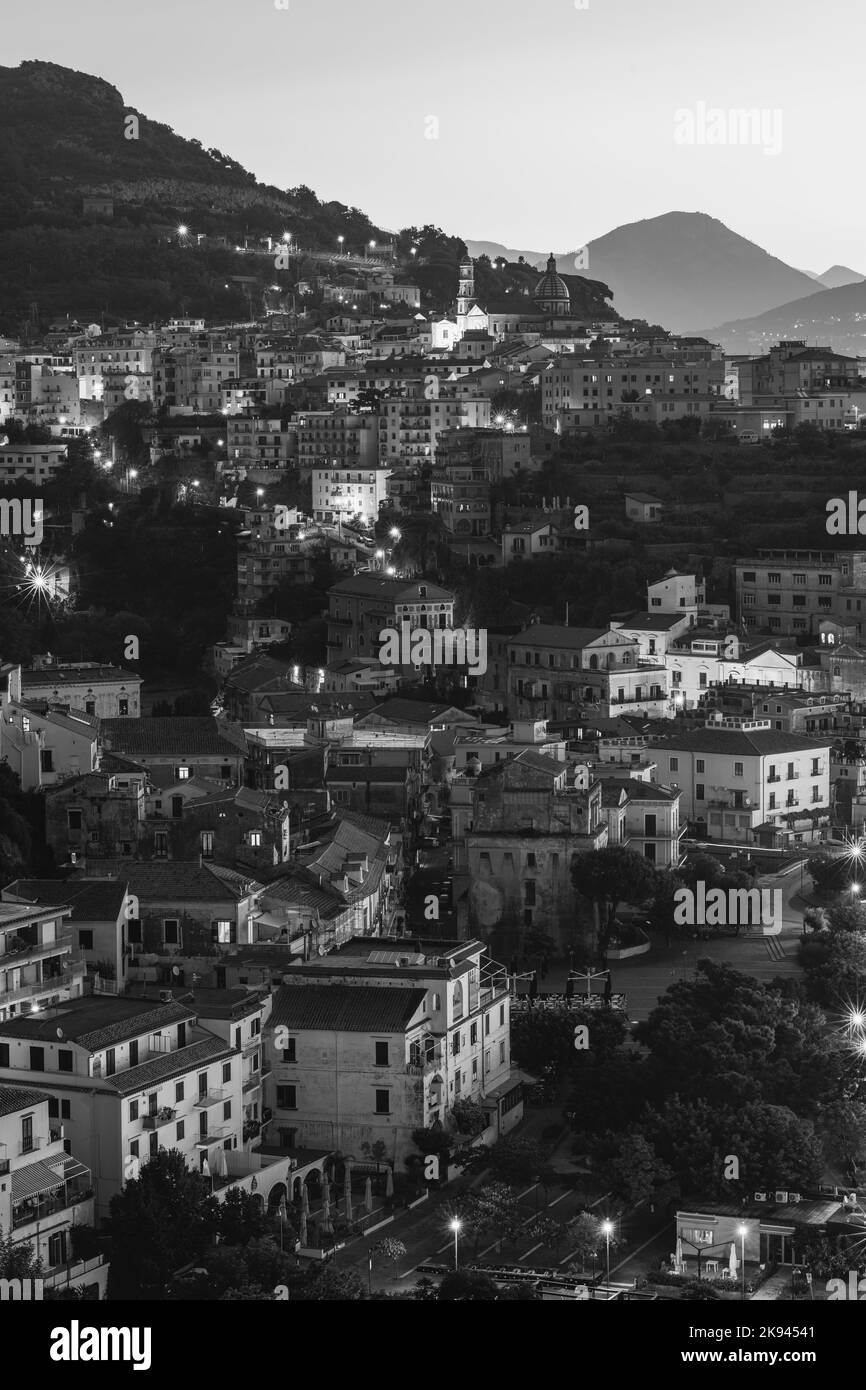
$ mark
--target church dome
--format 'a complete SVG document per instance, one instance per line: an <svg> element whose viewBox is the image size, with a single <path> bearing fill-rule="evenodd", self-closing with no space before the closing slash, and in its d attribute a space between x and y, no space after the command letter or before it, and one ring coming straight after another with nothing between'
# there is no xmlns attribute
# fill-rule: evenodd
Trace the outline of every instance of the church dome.
<svg viewBox="0 0 866 1390"><path fill-rule="evenodd" d="M538 282L534 294L534 301L538 307L552 313L562 313L567 312L570 306L570 292L565 282L557 272L555 256L551 253L547 263L547 271Z"/></svg>

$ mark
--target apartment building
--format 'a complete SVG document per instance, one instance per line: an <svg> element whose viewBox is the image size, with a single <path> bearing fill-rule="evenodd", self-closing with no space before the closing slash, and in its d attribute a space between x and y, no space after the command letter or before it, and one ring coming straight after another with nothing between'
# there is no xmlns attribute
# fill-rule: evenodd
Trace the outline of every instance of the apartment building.
<svg viewBox="0 0 866 1390"><path fill-rule="evenodd" d="M225 989L205 988L198 986L194 997L202 1026L240 1054L241 1090L243 1109L243 1143L259 1134L263 1115L263 1088L265 1075L271 1070L263 1055L263 1028L270 1015L273 1000L270 994L244 988Z"/></svg>
<svg viewBox="0 0 866 1390"><path fill-rule="evenodd" d="M161 1147L179 1149L190 1168L216 1167L215 1150L237 1150L243 1142L242 1052L200 1025L199 1011L193 1002L174 1000L167 991L164 999L93 997L66 1000L51 1008L0 1023L0 1082L39 1087L60 1103L66 1139L92 1174L96 1190L96 1217L107 1218L111 1199Z"/></svg>
<svg viewBox="0 0 866 1390"><path fill-rule="evenodd" d="M145 380L152 386L153 353L157 342L156 335L151 333L129 332L101 336L80 341L73 346L72 359L81 400L101 401L104 397L106 379L121 375L125 382L129 375L144 379L137 383L137 399L149 399L151 393L145 388Z"/></svg>
<svg viewBox="0 0 866 1390"><path fill-rule="evenodd" d="M830 391L857 389L864 385L860 359L837 353L830 346L807 348L805 340L789 340L773 346L766 355L740 360L738 371L739 401L745 405L761 405L762 398L795 396L801 393L809 396Z"/></svg>
<svg viewBox="0 0 866 1390"><path fill-rule="evenodd" d="M759 550L754 558L738 560L735 569L737 611L741 622L747 627L779 634L815 634L822 619L833 618L853 625L862 637L866 598L866 551L809 551Z"/></svg>
<svg viewBox="0 0 866 1390"><path fill-rule="evenodd" d="M681 815L695 825L698 838L779 847L790 847L819 840L830 818L830 750L833 740L829 735L814 738L775 731L769 719L742 719L717 716L702 728L651 739L653 755L658 759L657 783L682 791Z"/></svg>
<svg viewBox="0 0 866 1390"><path fill-rule="evenodd" d="M413 582L371 573L362 573L341 580L328 591L329 603L327 646L329 662L349 656L377 656L381 646L380 632L386 628L400 629L401 622L408 622L411 629L453 628L454 596L451 591L429 582Z"/></svg>
<svg viewBox="0 0 866 1390"><path fill-rule="evenodd" d="M389 470L379 466L365 469L323 464L312 469L312 498L313 516L318 521L332 522L338 518L345 520L359 518L370 526L377 520L381 508L388 499Z"/></svg>
<svg viewBox="0 0 866 1390"><path fill-rule="evenodd" d="M90 983L109 993L123 993L126 984L127 950L126 923L133 910L134 900L128 895L126 881L122 877L99 879L18 879L2 890L2 902L32 907L71 910L66 926L71 940L74 959L84 961Z"/></svg>
<svg viewBox="0 0 866 1390"><path fill-rule="evenodd" d="M293 459L295 444L295 432L293 427L282 424L280 414L250 413L229 414L226 419L226 467L233 469L285 469Z"/></svg>
<svg viewBox="0 0 866 1390"><path fill-rule="evenodd" d="M33 667L22 669L21 680L22 700L30 701L62 702L78 711L101 718L138 718L141 713L140 694L142 679L135 671L95 662L61 663L45 660Z"/></svg>
<svg viewBox="0 0 866 1390"><path fill-rule="evenodd" d="M75 950L69 924L72 908L62 904L53 906L5 902L0 903L0 1023L18 1016L43 1011L52 1003L81 996L86 968L81 952Z"/></svg>
<svg viewBox="0 0 866 1390"><path fill-rule="evenodd" d="M563 355L541 371L542 424L560 431L607 423L613 416L624 411L641 418L661 421L691 416L704 417L709 414L710 404L724 393L724 360L689 360L672 357L614 359Z"/></svg>
<svg viewBox="0 0 866 1390"><path fill-rule="evenodd" d="M389 942L354 939L324 958L296 965L275 998L265 1038L273 1070L266 1083L266 1099L275 1112L269 1135L287 1148L341 1149L360 1158L365 1146L384 1141L386 1160L396 1166L415 1151L411 1131L436 1125L453 1128L453 1104L468 1097L488 1110L492 1138L508 1132L522 1116L522 1078L511 1070L508 985L504 969L486 958L486 948L478 940Z"/></svg>
<svg viewBox="0 0 866 1390"><path fill-rule="evenodd" d="M13 1247L25 1246L42 1264L42 1295L83 1286L89 1296L99 1300L105 1298L108 1268L104 1255L84 1244L77 1231L93 1226L94 1208L92 1173L66 1139L60 1104L46 1091L22 1084L0 1086L0 1230Z"/></svg>
<svg viewBox="0 0 866 1390"><path fill-rule="evenodd" d="M434 395L426 396L431 386L406 387L405 394L397 398L390 397L381 403L380 456L383 464L396 460L431 460L435 455L443 431L486 428L490 426L491 410L489 397L458 395L456 388L437 384Z"/></svg>
<svg viewBox="0 0 866 1390"><path fill-rule="evenodd" d="M51 480L67 459L67 446L58 444L29 444L21 444L0 446L0 482L26 480L36 486Z"/></svg>
<svg viewBox="0 0 866 1390"><path fill-rule="evenodd" d="M438 514L446 531L456 541L472 537L488 536L491 528L491 487L483 462L474 463L467 454L462 457L452 448L436 466L431 479L431 509Z"/></svg>
<svg viewBox="0 0 866 1390"><path fill-rule="evenodd" d="M664 658L675 713L698 707L711 687L721 684L743 684L795 689L810 688L814 683L824 685L819 669L806 664L806 653L801 649L786 650L787 644L769 641L746 644L739 633L730 629L726 622L711 626L697 626L689 628L669 646Z"/></svg>
<svg viewBox="0 0 866 1390"><path fill-rule="evenodd" d="M98 720L96 716L52 707L45 703L22 704L4 695L0 700L0 754L16 774L24 791L41 790L56 786L69 778L93 771L98 765Z"/></svg>
<svg viewBox="0 0 866 1390"><path fill-rule="evenodd" d="M79 866L98 865L108 859L130 858L134 856L144 832L146 815L146 775L143 770L132 767L122 772L96 772L71 777L47 789L45 797L46 838L58 863Z"/></svg>
<svg viewBox="0 0 866 1390"><path fill-rule="evenodd" d="M294 417L292 422L297 434L297 466L302 480L311 479L314 468L329 467L366 473L377 469L380 462L379 416L371 412L359 413L342 407L326 411L304 411Z"/></svg>

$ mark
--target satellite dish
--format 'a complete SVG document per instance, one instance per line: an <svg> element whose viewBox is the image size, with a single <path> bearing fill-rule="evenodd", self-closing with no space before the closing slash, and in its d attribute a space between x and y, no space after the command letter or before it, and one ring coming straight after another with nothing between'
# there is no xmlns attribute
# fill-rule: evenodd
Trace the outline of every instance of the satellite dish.
<svg viewBox="0 0 866 1390"><path fill-rule="evenodd" d="M172 966L172 973L176 978L180 973L179 966Z"/></svg>
<svg viewBox="0 0 866 1390"><path fill-rule="evenodd" d="M56 1035L58 1039L62 1041L64 1038L64 1033L62 1028L58 1027L56 1030Z"/></svg>

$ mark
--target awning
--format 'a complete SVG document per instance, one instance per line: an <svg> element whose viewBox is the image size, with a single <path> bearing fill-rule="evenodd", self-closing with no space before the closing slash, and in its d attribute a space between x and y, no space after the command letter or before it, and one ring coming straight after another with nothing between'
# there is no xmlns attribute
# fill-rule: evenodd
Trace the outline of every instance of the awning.
<svg viewBox="0 0 866 1390"><path fill-rule="evenodd" d="M36 1161L12 1172L12 1200L14 1204L41 1193L62 1187L65 1179L53 1171L44 1161Z"/></svg>
<svg viewBox="0 0 866 1390"><path fill-rule="evenodd" d="M73 1158L69 1158L64 1161L63 1166L63 1176L66 1181L85 1175L90 1176L90 1169L84 1164Z"/></svg>

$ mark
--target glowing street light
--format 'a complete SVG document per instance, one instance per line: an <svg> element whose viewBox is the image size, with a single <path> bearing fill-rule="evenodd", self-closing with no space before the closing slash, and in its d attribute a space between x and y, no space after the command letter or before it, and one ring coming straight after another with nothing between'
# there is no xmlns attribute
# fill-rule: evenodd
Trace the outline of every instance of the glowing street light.
<svg viewBox="0 0 866 1390"><path fill-rule="evenodd" d="M345 238L343 235L338 235L337 240L339 249L339 253L341 254Z"/></svg>
<svg viewBox="0 0 866 1390"><path fill-rule="evenodd" d="M391 528L389 535L396 541L400 540L401 536L401 533L398 527L395 526Z"/></svg>
<svg viewBox="0 0 866 1390"><path fill-rule="evenodd" d="M264 494L264 489L260 488L256 488L256 497L261 498Z"/></svg>
<svg viewBox="0 0 866 1390"><path fill-rule="evenodd" d="M462 1228L462 1221L455 1219L450 1222L450 1228L454 1235L454 1269L457 1270L458 1266L458 1240L459 1234Z"/></svg>
<svg viewBox="0 0 866 1390"><path fill-rule="evenodd" d="M606 1284L609 1288L610 1282L610 1239L614 1229L612 1221L607 1220L602 1223L602 1231L605 1236L606 1244Z"/></svg>
<svg viewBox="0 0 866 1390"><path fill-rule="evenodd" d="M185 237L188 235L189 229L186 224L180 224L177 229L177 233L179 237Z"/></svg>

